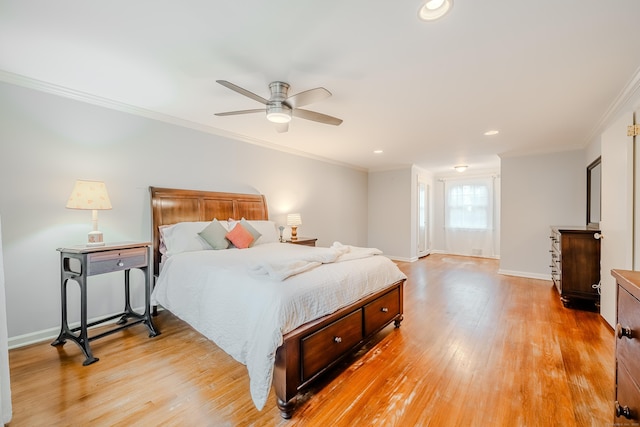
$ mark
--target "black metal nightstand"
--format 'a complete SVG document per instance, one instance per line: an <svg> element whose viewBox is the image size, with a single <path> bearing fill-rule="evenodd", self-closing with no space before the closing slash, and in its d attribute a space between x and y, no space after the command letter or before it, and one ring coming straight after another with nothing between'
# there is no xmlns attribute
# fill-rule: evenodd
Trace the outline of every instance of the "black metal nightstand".
<svg viewBox="0 0 640 427"><path fill-rule="evenodd" d="M82 365L88 365L99 360L92 353L89 342L140 323L145 324L149 331L149 337L153 337L159 334L152 323L150 305L151 284L149 266L149 242L124 242L95 247L89 247L83 245L56 249L60 252L61 270L61 308L62 322L60 334L50 345L54 346L63 345L68 338L80 347L86 358ZM87 277L116 271L124 271L125 301L124 311L90 323L87 322ZM143 271L145 279L145 305L143 315L132 310L130 303L130 291L129 272L134 268ZM81 311L81 326L69 329L67 316L67 284L70 279L76 281L80 287ZM116 323L120 326L92 337L88 337L88 328L114 319L121 317Z"/></svg>

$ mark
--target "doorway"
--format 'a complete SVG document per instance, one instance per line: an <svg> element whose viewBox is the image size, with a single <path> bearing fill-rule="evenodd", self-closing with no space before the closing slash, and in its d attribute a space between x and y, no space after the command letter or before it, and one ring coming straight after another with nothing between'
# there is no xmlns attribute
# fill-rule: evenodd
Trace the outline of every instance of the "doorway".
<svg viewBox="0 0 640 427"><path fill-rule="evenodd" d="M430 232L430 187L427 182L418 177L418 198L418 213L417 217L418 221L417 232L418 230L417 247L417 253L418 257L424 257L430 253L430 243L431 239Z"/></svg>

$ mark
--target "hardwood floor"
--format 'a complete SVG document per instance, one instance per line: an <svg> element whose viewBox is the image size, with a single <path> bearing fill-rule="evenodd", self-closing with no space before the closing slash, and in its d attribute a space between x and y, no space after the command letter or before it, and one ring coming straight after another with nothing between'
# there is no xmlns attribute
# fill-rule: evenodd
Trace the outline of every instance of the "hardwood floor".
<svg viewBox="0 0 640 427"><path fill-rule="evenodd" d="M398 264L409 278L405 287L404 321L398 330L388 326L367 349L363 349L321 383L304 394L291 421L280 419L273 391L263 411L256 410L250 398L247 369L169 313L163 311L155 320L163 335L149 339L145 327L135 327L92 342L93 353L100 361L84 368L80 350L73 342L58 348L51 347L48 342L10 351L13 415L10 426L72 425L307 426L602 426L613 423L614 377L614 333L596 313L564 308L550 282L497 275L497 260L439 255L431 255L417 262Z"/></svg>

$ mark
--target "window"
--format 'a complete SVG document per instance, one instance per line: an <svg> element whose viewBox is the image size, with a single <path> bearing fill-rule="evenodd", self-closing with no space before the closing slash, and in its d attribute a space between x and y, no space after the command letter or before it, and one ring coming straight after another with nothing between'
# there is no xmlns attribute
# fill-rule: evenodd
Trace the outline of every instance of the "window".
<svg viewBox="0 0 640 427"><path fill-rule="evenodd" d="M444 183L442 192L444 229L443 237L445 251L452 254L491 257L499 256L499 223L500 219L498 206L500 194L499 177L492 175L460 178L448 178L440 180Z"/></svg>
<svg viewBox="0 0 640 427"><path fill-rule="evenodd" d="M459 229L491 229L491 220L490 209L491 203L489 187L485 184L453 183L448 187L447 202L447 227Z"/></svg>

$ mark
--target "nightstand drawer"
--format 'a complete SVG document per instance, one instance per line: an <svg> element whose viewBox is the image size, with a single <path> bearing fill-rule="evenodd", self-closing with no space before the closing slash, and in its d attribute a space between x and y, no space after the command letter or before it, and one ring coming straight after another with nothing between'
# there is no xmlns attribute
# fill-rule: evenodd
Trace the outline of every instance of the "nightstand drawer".
<svg viewBox="0 0 640 427"><path fill-rule="evenodd" d="M148 247L141 247L139 248L127 249L92 253L88 255L87 264L87 271L86 275L88 276L124 270L141 267L146 267L148 264Z"/></svg>

